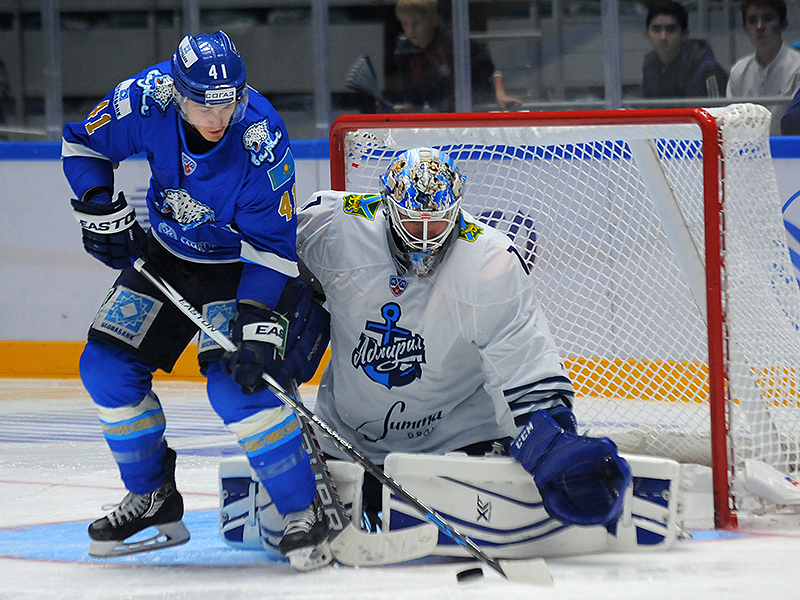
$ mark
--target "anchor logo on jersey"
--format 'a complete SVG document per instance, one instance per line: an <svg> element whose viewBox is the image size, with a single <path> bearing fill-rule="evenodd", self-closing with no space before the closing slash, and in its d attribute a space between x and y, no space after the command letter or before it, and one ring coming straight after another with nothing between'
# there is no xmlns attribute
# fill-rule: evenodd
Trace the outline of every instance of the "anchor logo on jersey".
<svg viewBox="0 0 800 600"><path fill-rule="evenodd" d="M422 337L398 325L402 312L397 303L387 303L381 308L382 322L367 321L358 343L352 354L351 361L355 368L361 368L370 379L388 388L406 386L422 376L421 365L425 363L425 344ZM377 338L369 334L377 334Z"/></svg>

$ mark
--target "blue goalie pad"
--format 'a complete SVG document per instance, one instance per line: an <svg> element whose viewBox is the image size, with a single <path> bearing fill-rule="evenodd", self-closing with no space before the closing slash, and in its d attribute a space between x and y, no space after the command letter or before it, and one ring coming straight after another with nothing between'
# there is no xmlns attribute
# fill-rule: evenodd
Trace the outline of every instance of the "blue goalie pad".
<svg viewBox="0 0 800 600"><path fill-rule="evenodd" d="M528 423L511 445L509 452L533 476L548 514L564 523L578 525L606 525L617 520L621 514L624 502L624 492L631 483L632 478L629 465L618 453L615 445L610 439L582 436L563 430L545 409L534 412Z"/></svg>

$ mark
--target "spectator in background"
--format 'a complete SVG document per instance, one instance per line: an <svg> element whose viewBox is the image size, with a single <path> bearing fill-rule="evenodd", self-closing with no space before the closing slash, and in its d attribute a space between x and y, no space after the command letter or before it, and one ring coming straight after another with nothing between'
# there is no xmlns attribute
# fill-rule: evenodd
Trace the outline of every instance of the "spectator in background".
<svg viewBox="0 0 800 600"><path fill-rule="evenodd" d="M453 112L455 108L453 42L451 29L442 22L438 12L438 0L397 0L396 14L405 34L399 38L394 55L400 81L400 105L395 107L396 112ZM470 43L473 98L476 103L496 102L501 109L505 110L521 105L520 101L506 94L501 72L495 69L485 45Z"/></svg>
<svg viewBox="0 0 800 600"><path fill-rule="evenodd" d="M793 96L800 86L800 53L783 43L782 35L788 26L786 5L784 0L743 0L741 8L744 29L756 50L755 54L746 56L735 63L731 70L726 95L731 98L780 96ZM785 110L785 104L767 106L772 113L771 135L779 135L781 131L781 119Z"/></svg>
<svg viewBox="0 0 800 600"><path fill-rule="evenodd" d="M671 0L660 0L650 6L647 16L644 34L655 49L645 56L643 66L642 95L647 98L722 97L728 78L726 71L716 62L712 49L704 39L689 39L687 10L679 3Z"/></svg>
<svg viewBox="0 0 800 600"><path fill-rule="evenodd" d="M780 121L781 129L781 135L791 135L795 136L800 135L800 90L798 90L788 107L785 111Z"/></svg>
<svg viewBox="0 0 800 600"><path fill-rule="evenodd" d="M0 62L0 124L6 123L6 109L10 93L10 87L6 69L1 60Z"/></svg>

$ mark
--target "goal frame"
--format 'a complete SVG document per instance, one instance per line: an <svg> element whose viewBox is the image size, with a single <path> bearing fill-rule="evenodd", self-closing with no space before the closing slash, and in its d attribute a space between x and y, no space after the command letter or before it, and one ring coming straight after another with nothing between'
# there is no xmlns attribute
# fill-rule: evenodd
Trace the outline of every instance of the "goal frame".
<svg viewBox="0 0 800 600"><path fill-rule="evenodd" d="M436 127L494 127L615 125L692 124L700 128L702 138L705 270L708 346L708 364L714 520L717 529L733 529L738 525L730 497L728 444L729 428L727 377L722 284L725 266L722 254L724 247L724 158L716 119L706 110L699 108L661 109L472 113L381 114L343 115L336 119L330 130L330 181L332 190L346 191L345 158L345 138L348 133L362 129Z"/></svg>

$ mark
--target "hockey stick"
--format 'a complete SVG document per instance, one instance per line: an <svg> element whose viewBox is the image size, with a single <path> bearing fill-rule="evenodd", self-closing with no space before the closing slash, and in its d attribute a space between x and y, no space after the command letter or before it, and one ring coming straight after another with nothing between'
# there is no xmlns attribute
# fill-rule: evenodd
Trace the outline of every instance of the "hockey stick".
<svg viewBox="0 0 800 600"><path fill-rule="evenodd" d="M343 506L324 456L321 451L315 432L307 420L301 416L303 441L310 458L312 471L315 477L318 496L322 502L332 534L330 540L330 548L337 561L348 566L370 566L401 563L431 555L436 546L438 539L436 527L430 524L384 533L379 535L366 533L352 523ZM289 392L298 402L302 402L297 383L292 379L289 384Z"/></svg>
<svg viewBox="0 0 800 600"><path fill-rule="evenodd" d="M394 112L394 106L385 99L379 87L375 70L369 57L365 55L356 60L352 65L346 79L345 83L348 88L354 91L364 93L374 98L386 112Z"/></svg>
<svg viewBox="0 0 800 600"><path fill-rule="evenodd" d="M351 521L342 503L329 469L322 453L315 433L310 425L304 418L300 418L303 444L309 456L312 471L315 477L318 496L322 502L328 520L329 528L337 536ZM288 388L289 392L298 402L302 402L298 386L295 380L290 380Z"/></svg>
<svg viewBox="0 0 800 600"><path fill-rule="evenodd" d="M543 559L517 560L506 560L496 559L488 555L473 541L459 531L436 511L419 500L354 447L334 429L289 394L266 372L261 375L272 392L298 415L313 424L336 444L344 454L359 464L380 482L411 506L426 520L436 526L440 531L453 540L473 557L507 580L519 583L553 585L552 577ZM204 332L228 352L235 352L236 348L232 341L205 319L202 314L166 281L143 258L137 258L132 265ZM460 581L479 574L471 570L459 574Z"/></svg>
<svg viewBox="0 0 800 600"><path fill-rule="evenodd" d="M316 448L316 437L309 423L313 414L298 400L288 394L272 378L266 381L276 395L299 415L312 463L312 470L319 485L323 486L329 498L321 498L326 505L326 514L331 503L334 511L330 540L331 550L338 561L349 566L392 564L418 559L431 554L438 541L437 530L434 525L429 524L376 535L360 530L346 518L329 472ZM228 352L235 352L236 348L232 341L205 319L202 314L163 278L154 267L141 258L136 258L133 267L158 289L205 333Z"/></svg>

